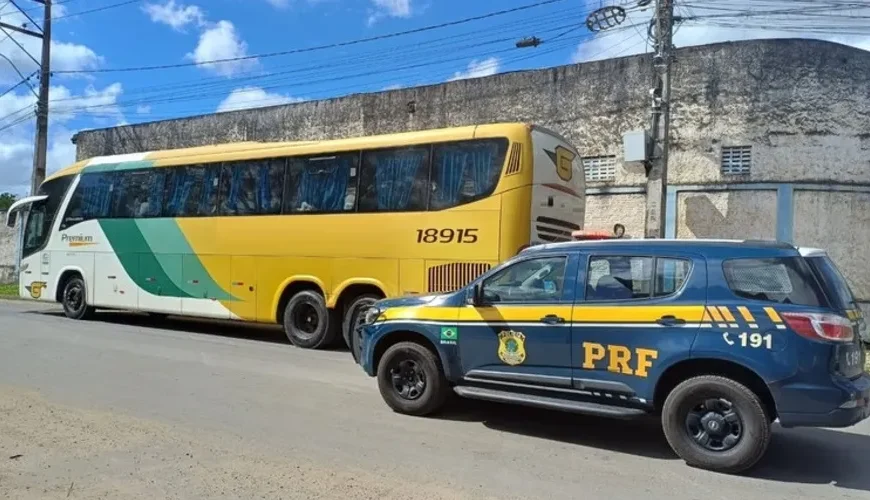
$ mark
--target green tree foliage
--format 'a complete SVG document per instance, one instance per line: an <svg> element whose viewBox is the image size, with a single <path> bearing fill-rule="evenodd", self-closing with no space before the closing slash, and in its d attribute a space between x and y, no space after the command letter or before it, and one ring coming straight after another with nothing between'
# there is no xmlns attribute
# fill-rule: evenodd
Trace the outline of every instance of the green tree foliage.
<svg viewBox="0 0 870 500"><path fill-rule="evenodd" d="M16 201L17 197L16 195L7 192L0 194L0 211L5 211Z"/></svg>

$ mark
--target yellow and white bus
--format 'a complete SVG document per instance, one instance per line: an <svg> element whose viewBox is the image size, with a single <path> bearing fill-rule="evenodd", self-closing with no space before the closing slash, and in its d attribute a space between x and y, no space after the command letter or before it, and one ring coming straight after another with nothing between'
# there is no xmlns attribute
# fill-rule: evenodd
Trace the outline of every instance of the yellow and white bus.
<svg viewBox="0 0 870 500"><path fill-rule="evenodd" d="M532 243L570 240L572 231L583 229L585 205L584 173L578 151L558 134L538 126L520 123L501 123L323 141L266 143L250 142L100 157L81 161L48 177L36 195L18 201L8 213L7 226L20 217L25 227L20 262L20 295L34 299L61 302L68 318L87 319L97 308L281 324L293 345L320 349L343 335L346 341L363 308L379 298L452 291Z"/></svg>

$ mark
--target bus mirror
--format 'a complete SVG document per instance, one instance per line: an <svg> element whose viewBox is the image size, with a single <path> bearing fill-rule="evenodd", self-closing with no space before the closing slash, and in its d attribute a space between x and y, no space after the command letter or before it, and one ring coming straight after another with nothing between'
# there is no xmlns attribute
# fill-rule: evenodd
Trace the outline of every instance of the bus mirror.
<svg viewBox="0 0 870 500"><path fill-rule="evenodd" d="M5 222L7 227L12 228L14 228L17 219L18 211L11 211L6 214L6 220Z"/></svg>

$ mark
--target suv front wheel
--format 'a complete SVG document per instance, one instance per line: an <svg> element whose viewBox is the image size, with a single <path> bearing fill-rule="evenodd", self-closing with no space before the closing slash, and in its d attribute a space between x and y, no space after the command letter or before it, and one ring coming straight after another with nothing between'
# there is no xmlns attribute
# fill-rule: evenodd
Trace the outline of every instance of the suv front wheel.
<svg viewBox="0 0 870 500"><path fill-rule="evenodd" d="M736 473L746 471L755 465L765 453L771 438L771 423L761 399L749 388L729 378L709 375L691 378L677 385L668 396L662 409L662 425L667 440L672 448L688 465L719 472Z"/></svg>

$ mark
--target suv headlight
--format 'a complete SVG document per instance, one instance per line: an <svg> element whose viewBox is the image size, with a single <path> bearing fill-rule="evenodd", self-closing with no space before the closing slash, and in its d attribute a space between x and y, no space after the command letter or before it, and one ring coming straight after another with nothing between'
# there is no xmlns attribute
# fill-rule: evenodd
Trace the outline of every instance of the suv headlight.
<svg viewBox="0 0 870 500"><path fill-rule="evenodd" d="M371 306L365 311L364 316L364 324L368 325L373 323L379 318L383 311L379 308L375 306Z"/></svg>

